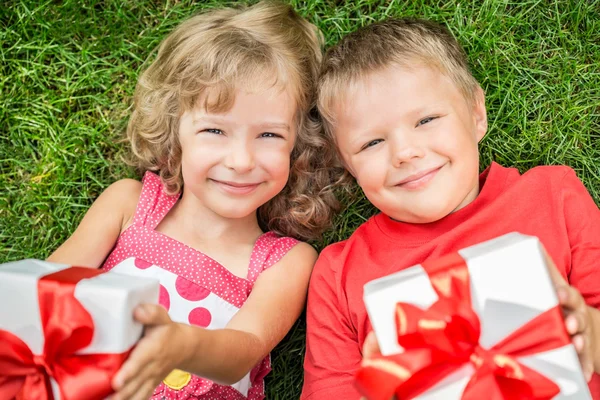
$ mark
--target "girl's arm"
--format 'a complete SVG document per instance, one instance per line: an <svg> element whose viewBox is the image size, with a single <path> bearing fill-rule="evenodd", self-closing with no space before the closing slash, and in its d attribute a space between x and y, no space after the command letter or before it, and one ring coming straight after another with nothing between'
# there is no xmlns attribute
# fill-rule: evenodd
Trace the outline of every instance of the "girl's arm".
<svg viewBox="0 0 600 400"><path fill-rule="evenodd" d="M48 257L48 261L95 268L99 268L114 246L120 233L129 224L133 217L142 186L140 182L130 179L124 179L114 183L105 190L92 205L75 231L63 244Z"/></svg>
<svg viewBox="0 0 600 400"><path fill-rule="evenodd" d="M187 355L182 362L181 368L201 376L229 384L237 382L266 356L287 334L301 313L305 302L310 274L317 257L316 251L309 244L299 243L281 260L260 275L249 298L239 312L234 316L225 329L218 331L203 330L195 334L190 331L189 336L195 338L189 342Z"/></svg>
<svg viewBox="0 0 600 400"><path fill-rule="evenodd" d="M146 333L122 368L113 380L113 386L117 392L113 400L147 398L155 387L174 369L180 369L223 384L232 384L238 381L262 360L285 336L299 316L303 308L311 271L317 256L316 252L309 244L299 243L278 262L260 275L247 301L231 320L225 329L211 330L172 322L163 308L159 306L144 305L136 310L135 318L146 326Z"/></svg>

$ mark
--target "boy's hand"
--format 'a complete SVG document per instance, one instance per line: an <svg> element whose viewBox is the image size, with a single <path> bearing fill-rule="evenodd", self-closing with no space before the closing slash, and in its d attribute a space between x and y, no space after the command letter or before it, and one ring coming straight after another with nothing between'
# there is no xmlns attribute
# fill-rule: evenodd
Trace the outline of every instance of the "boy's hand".
<svg viewBox="0 0 600 400"><path fill-rule="evenodd" d="M595 310L586 305L584 300L578 290L568 285L564 284L556 288L560 304L563 308L565 319L565 324L567 331L571 336L572 342L578 354L586 380L590 381L594 372L594 355L596 354L598 343L598 338L594 330L594 323L592 315Z"/></svg>
<svg viewBox="0 0 600 400"><path fill-rule="evenodd" d="M363 360L369 359L375 355L380 354L380 349L374 331L370 331L363 344L362 350Z"/></svg>
<svg viewBox="0 0 600 400"><path fill-rule="evenodd" d="M362 349L363 361L367 360L376 355L380 355L380 348L378 344L376 336L373 330L366 336ZM365 397L362 397L361 400L369 400ZM396 400L395 396L389 400Z"/></svg>
<svg viewBox="0 0 600 400"><path fill-rule="evenodd" d="M563 309L565 324L567 331L571 336L572 342L578 354L586 380L590 381L594 372L594 367L600 360L595 360L595 356L598 352L599 340L598 335L600 332L595 332L595 323L593 314L598 313L598 311L586 305L585 301L579 291L568 284L559 272L554 263L547 253L544 251L550 275L553 282L556 288L559 303Z"/></svg>
<svg viewBox="0 0 600 400"><path fill-rule="evenodd" d="M172 321L163 307L156 305L145 304L136 308L134 312L134 318L145 326L145 331L144 335L132 352L130 356L112 380L113 389L117 392L112 396L110 400L145 400L151 397L154 390L160 383L180 362L179 358L183 352L178 344L185 343L180 325Z"/></svg>

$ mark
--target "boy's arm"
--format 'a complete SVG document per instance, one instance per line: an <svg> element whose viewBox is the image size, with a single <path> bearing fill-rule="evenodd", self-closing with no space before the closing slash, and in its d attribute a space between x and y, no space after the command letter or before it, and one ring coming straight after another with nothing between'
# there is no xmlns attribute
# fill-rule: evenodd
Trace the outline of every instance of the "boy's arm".
<svg viewBox="0 0 600 400"><path fill-rule="evenodd" d="M593 343L585 343L591 346L594 369L596 373L600 373L600 243L600 211L583 184L577 177L573 170L569 169L562 182L562 191L563 209L571 250L571 268L568 275L569 284L580 292L588 307L585 320L578 321L580 328L593 332ZM572 293L564 299L574 308L578 308L577 295ZM569 328L569 321L567 320L567 328ZM585 309L584 304L579 305Z"/></svg>
<svg viewBox="0 0 600 400"><path fill-rule="evenodd" d="M112 184L99 196L90 208L73 234L57 249L46 260L53 262L95 268L99 268L115 244L120 234L128 222L133 216L141 192L142 184L138 181L130 179L123 179Z"/></svg>
<svg viewBox="0 0 600 400"><path fill-rule="evenodd" d="M334 270L326 249L321 254L315 266L310 284L307 311L307 344L304 368L305 372L303 389L301 399L306 400L357 399L361 396L354 386L354 375L361 363L362 357L356 334L349 320L349 314L345 305L339 301L340 295L337 287Z"/></svg>
<svg viewBox="0 0 600 400"><path fill-rule="evenodd" d="M578 289L584 298L587 304L600 310L600 211L583 184L577 177L573 170L569 169L562 182L562 190L563 210L565 217L566 227L570 243L571 253L571 268L568 275L569 284Z"/></svg>

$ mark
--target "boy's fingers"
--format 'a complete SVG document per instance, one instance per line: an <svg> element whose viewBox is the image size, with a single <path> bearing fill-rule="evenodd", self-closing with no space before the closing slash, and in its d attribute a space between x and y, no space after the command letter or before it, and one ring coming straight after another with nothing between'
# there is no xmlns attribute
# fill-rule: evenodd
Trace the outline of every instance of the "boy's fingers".
<svg viewBox="0 0 600 400"><path fill-rule="evenodd" d="M557 293L559 300L560 305L571 310L575 310L584 306L585 304L582 297L576 289L570 286L566 285L567 286L561 286L557 288Z"/></svg>
<svg viewBox="0 0 600 400"><path fill-rule="evenodd" d="M585 340L583 336L584 335L578 334L574 336L573 335L572 342L578 354L582 354L583 351L585 347Z"/></svg>
<svg viewBox="0 0 600 400"><path fill-rule="evenodd" d="M584 336L584 335L579 334L572 337L572 342L578 354L583 373L586 380L588 382L590 381L594 372L594 368L593 361L590 357L590 349L588 348L588 344Z"/></svg>
<svg viewBox="0 0 600 400"><path fill-rule="evenodd" d="M565 324L567 331L570 335L574 335L580 333L585 332L588 327L588 323L585 311L576 311L568 314L565 320Z"/></svg>
<svg viewBox="0 0 600 400"><path fill-rule="evenodd" d="M557 268L555 264L547 252L543 247L542 250L545 258L548 271L552 281L556 287L557 286L568 285L566 281Z"/></svg>
<svg viewBox="0 0 600 400"><path fill-rule="evenodd" d="M379 346L374 331L370 331L363 344L363 359L369 359L374 355L380 352Z"/></svg>

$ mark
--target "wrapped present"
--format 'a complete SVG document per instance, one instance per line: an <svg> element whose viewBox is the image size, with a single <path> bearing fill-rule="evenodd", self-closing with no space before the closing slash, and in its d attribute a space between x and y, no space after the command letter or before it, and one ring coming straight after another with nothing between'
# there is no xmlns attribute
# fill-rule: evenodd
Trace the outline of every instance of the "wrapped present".
<svg viewBox="0 0 600 400"><path fill-rule="evenodd" d="M158 281L103 272L94 269L56 264L34 260L24 260L0 265L0 399L52 400L103 399L112 393L110 382L142 334L143 327L133 320L133 308L142 303L157 303L159 290Z"/></svg>
<svg viewBox="0 0 600 400"><path fill-rule="evenodd" d="M549 275L542 247L538 238L512 233L440 258L365 284L364 292L365 304L382 353L364 362L356 377L356 386L370 400L409 399L462 399L466 400L485 399L572 399L583 400L591 398L576 352L566 331L554 287Z"/></svg>

